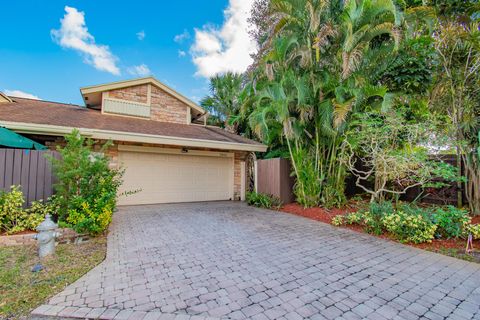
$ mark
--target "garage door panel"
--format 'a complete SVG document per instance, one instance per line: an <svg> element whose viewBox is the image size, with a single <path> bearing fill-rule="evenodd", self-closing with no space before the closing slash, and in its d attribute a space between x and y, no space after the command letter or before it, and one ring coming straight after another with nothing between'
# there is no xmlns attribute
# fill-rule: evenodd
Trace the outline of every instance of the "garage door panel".
<svg viewBox="0 0 480 320"><path fill-rule="evenodd" d="M207 156L185 155L133 152L119 152L119 163L125 168L124 183L119 192L138 190L142 190L134 195L119 197L119 205L202 201L227 200L231 198L231 187L233 183L233 163L231 158L226 158Z"/></svg>

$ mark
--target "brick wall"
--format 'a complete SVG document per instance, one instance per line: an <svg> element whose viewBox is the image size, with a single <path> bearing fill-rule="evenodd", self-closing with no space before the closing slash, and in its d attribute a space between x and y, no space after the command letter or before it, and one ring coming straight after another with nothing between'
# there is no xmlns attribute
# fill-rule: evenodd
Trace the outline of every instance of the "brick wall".
<svg viewBox="0 0 480 320"><path fill-rule="evenodd" d="M186 124L188 123L187 119L188 105L155 86L151 85L150 98L150 104L151 108L150 115L151 120L156 120L156 121L177 123ZM145 85L141 85L118 89L109 91L108 94L109 98L118 99L142 103L148 103L148 92L149 94L148 85Z"/></svg>
<svg viewBox="0 0 480 320"><path fill-rule="evenodd" d="M187 105L176 98L170 95L164 91L152 85L151 96L151 119L157 121L178 123L185 124L187 123Z"/></svg>
<svg viewBox="0 0 480 320"><path fill-rule="evenodd" d="M246 152L237 152L235 153L234 164L234 200L240 200L241 198L241 186L243 177L241 175L241 165L242 161L245 161L246 156Z"/></svg>
<svg viewBox="0 0 480 320"><path fill-rule="evenodd" d="M112 98L130 101L143 103L147 103L148 99L148 85L144 84L146 85L141 85L112 90L108 92L108 97Z"/></svg>

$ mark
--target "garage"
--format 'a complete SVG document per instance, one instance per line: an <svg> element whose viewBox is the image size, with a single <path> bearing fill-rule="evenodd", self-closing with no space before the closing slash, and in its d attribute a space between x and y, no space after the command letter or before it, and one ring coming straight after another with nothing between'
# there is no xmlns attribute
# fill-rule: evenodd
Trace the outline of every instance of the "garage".
<svg viewBox="0 0 480 320"><path fill-rule="evenodd" d="M229 200L233 198L234 160L232 153L215 152L180 149L159 149L146 147L119 151L118 156L119 164L125 169L124 182L119 192L139 191L133 194L119 197L119 205L128 205L185 202Z"/></svg>

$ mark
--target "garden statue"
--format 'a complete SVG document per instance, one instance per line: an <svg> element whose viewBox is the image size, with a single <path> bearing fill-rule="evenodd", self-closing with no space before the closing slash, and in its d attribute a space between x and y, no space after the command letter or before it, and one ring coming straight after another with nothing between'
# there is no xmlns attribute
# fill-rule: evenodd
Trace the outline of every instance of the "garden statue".
<svg viewBox="0 0 480 320"><path fill-rule="evenodd" d="M38 241L38 253L40 258L43 258L54 253L55 251L55 240L60 234L55 231L58 226L51 219L50 215L47 214L44 221L35 229L39 232L33 237Z"/></svg>

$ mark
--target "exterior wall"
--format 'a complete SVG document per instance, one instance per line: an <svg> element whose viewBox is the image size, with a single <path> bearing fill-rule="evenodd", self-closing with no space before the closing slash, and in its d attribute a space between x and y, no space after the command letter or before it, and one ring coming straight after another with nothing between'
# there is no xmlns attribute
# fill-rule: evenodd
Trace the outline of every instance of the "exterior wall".
<svg viewBox="0 0 480 320"><path fill-rule="evenodd" d="M151 119L156 121L169 122L184 124L188 124L187 117L187 111L189 111L189 107L184 103L160 89L152 85L151 94Z"/></svg>
<svg viewBox="0 0 480 320"><path fill-rule="evenodd" d="M188 116L190 112L189 106L161 89L149 84L141 85L112 90L107 92L106 96L109 98L124 100L138 103L142 103L150 105L150 119L156 121L186 124L190 122Z"/></svg>
<svg viewBox="0 0 480 320"><path fill-rule="evenodd" d="M242 162L245 161L247 153L243 152L237 152L235 153L234 162L234 200L240 200L241 198L241 193L242 179L245 179L245 177L242 177L242 172L241 165L242 167Z"/></svg>
<svg viewBox="0 0 480 320"><path fill-rule="evenodd" d="M131 142L114 141L112 145L106 150L106 155L110 157L110 168L119 168L119 154L118 145L129 145L149 147L153 147L175 149L175 148L182 149L182 146L158 145L154 144L130 143ZM242 168L241 170L242 162L246 160L247 152L235 152L234 157L234 183L233 190L234 200L241 200L242 179L246 179L242 176ZM53 141L45 142L49 149L55 150L57 145L65 145L65 139L59 137ZM220 150L205 148L189 148L190 150L213 151L217 151L225 152L225 150ZM95 152L99 150L105 141L99 141L94 147Z"/></svg>
<svg viewBox="0 0 480 320"><path fill-rule="evenodd" d="M148 97L148 85L144 84L146 85L141 85L112 90L108 92L108 97L112 98L130 101L143 103L147 103Z"/></svg>

